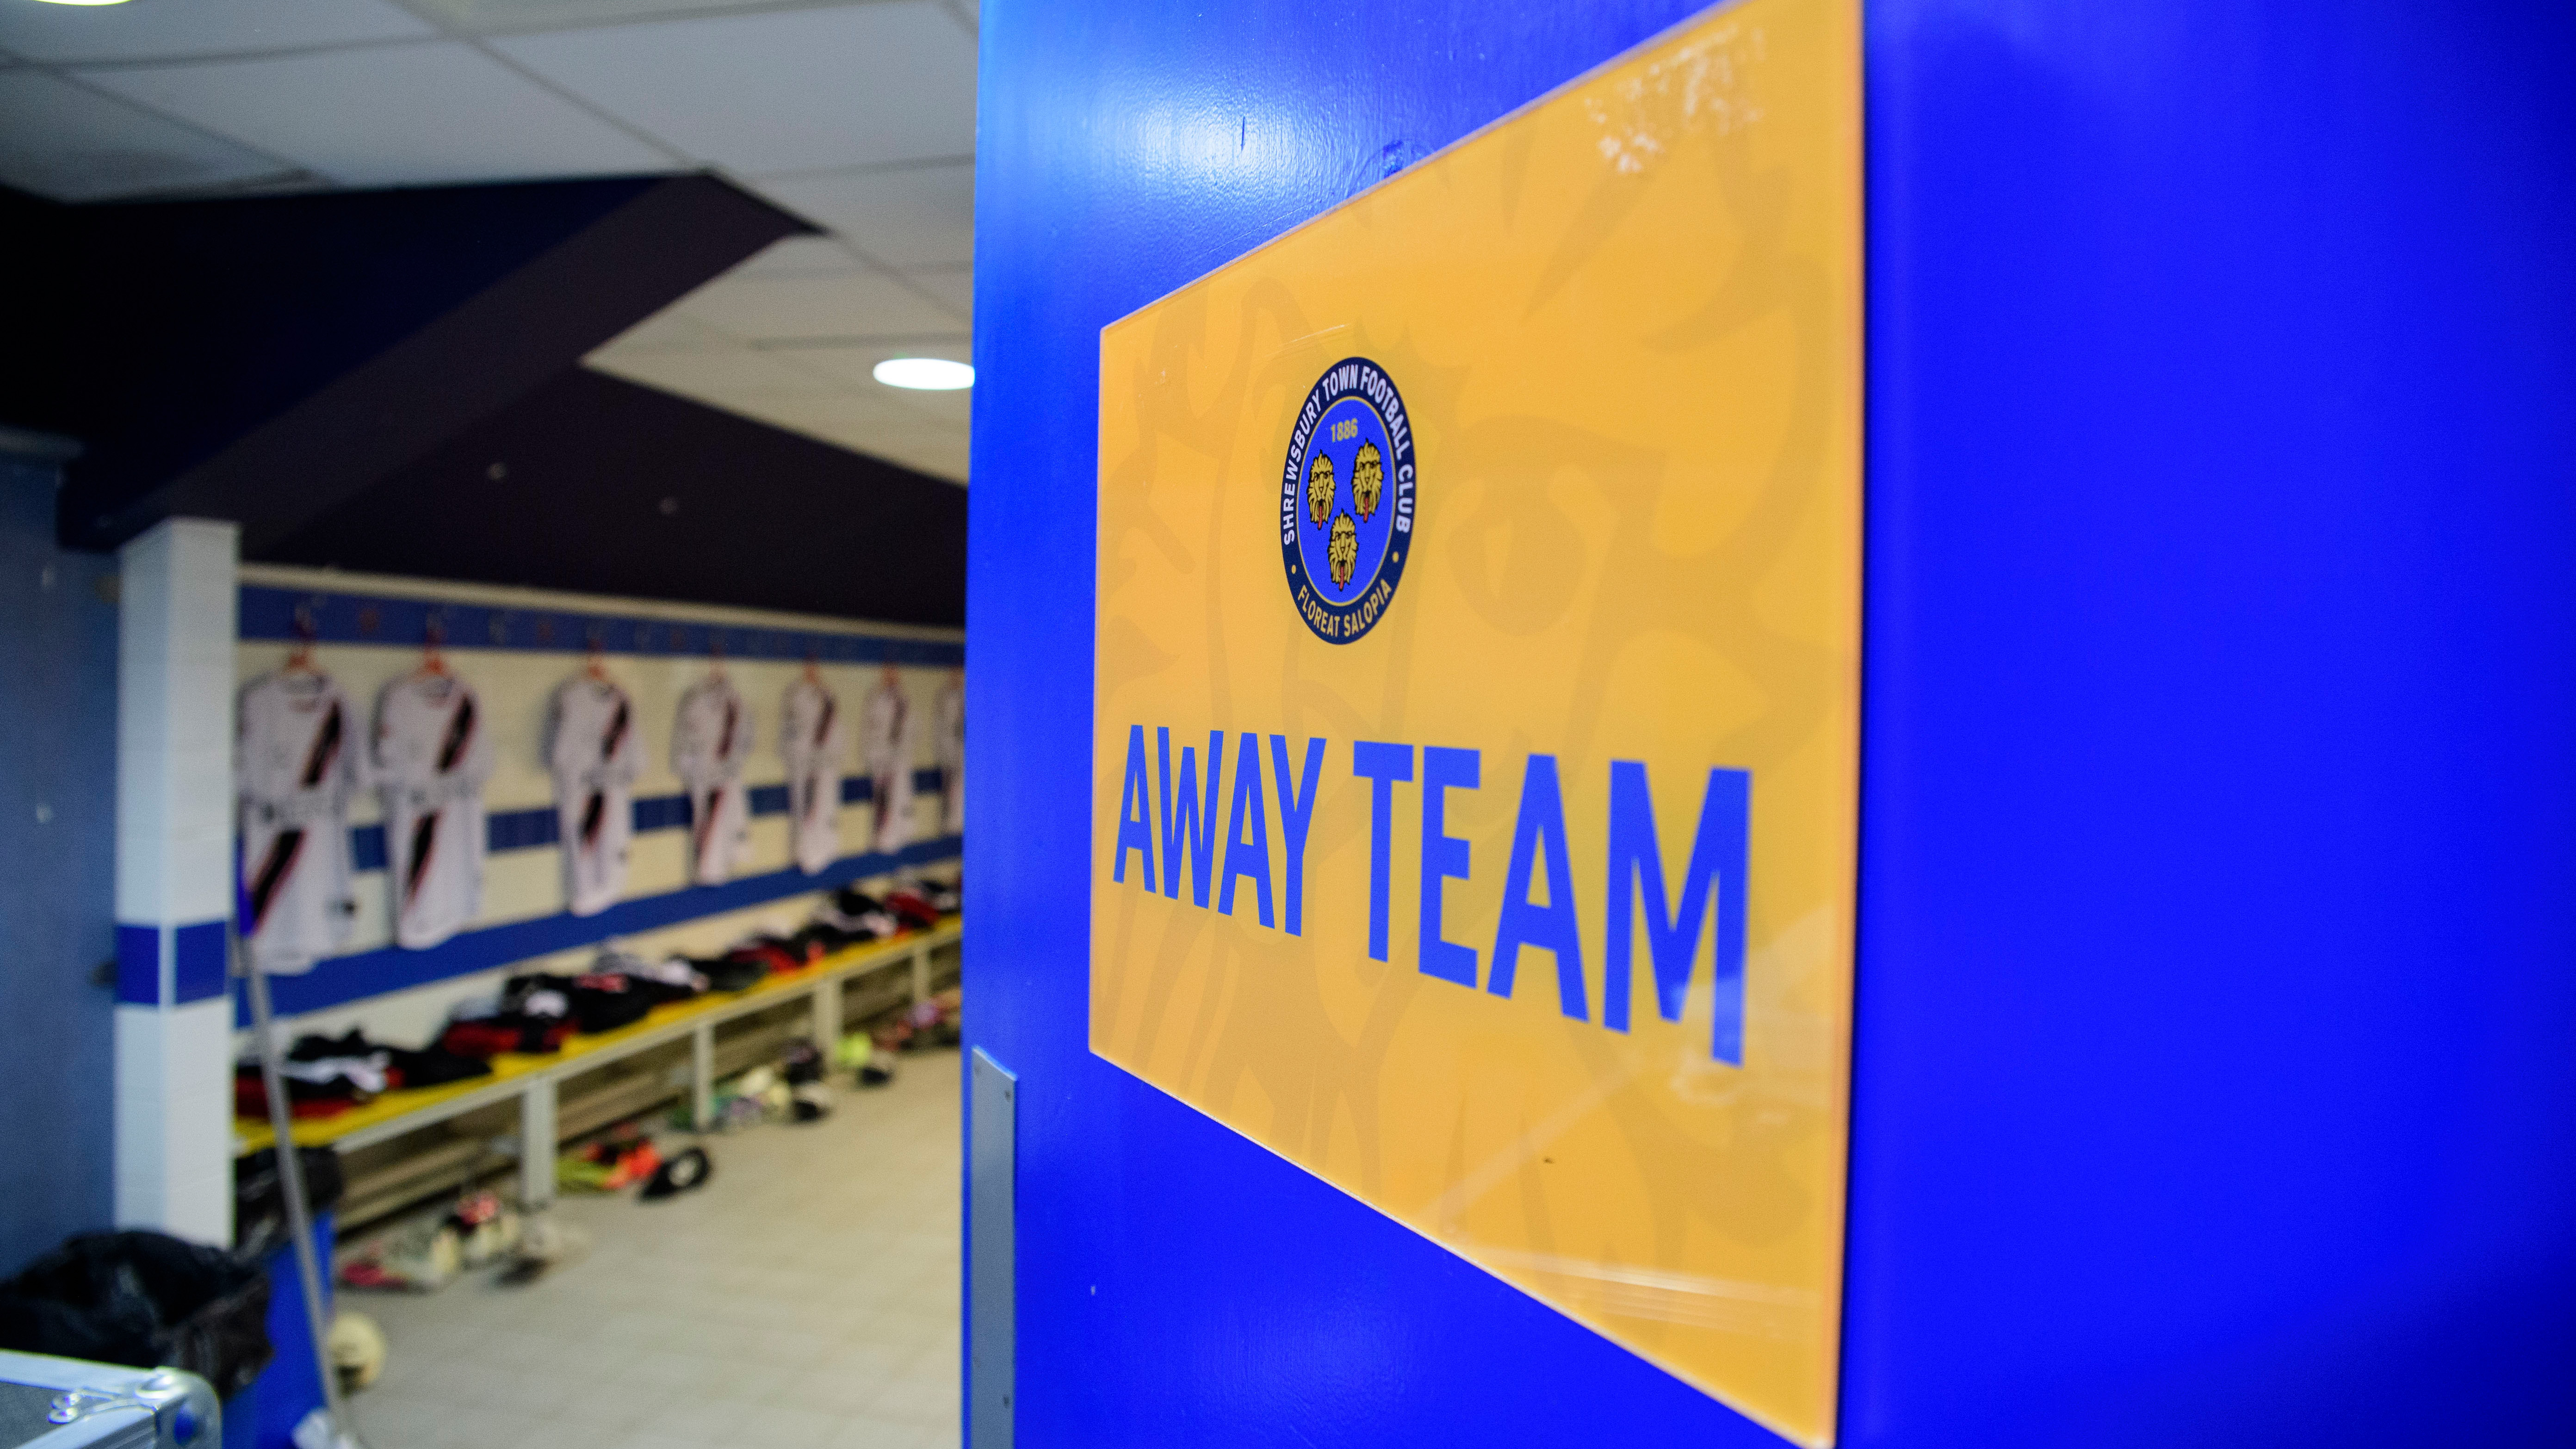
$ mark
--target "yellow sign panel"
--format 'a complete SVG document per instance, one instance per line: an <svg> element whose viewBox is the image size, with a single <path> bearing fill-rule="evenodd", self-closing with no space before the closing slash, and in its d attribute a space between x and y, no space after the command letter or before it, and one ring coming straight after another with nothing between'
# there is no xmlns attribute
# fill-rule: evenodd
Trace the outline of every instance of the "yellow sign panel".
<svg viewBox="0 0 2576 1449"><path fill-rule="evenodd" d="M1851 0L1748 0L1670 33L1103 332L1095 706L1091 1046L1112 1061L1798 1442L1833 1439L1845 1185L1858 726L1861 321L1858 19Z"/></svg>

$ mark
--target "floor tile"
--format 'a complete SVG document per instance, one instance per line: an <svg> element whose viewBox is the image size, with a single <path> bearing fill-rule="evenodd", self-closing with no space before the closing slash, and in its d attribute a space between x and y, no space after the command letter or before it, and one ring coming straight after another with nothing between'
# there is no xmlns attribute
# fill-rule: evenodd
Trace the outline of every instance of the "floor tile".
<svg viewBox="0 0 2576 1449"><path fill-rule="evenodd" d="M830 1438L824 1441L823 1449L956 1449L960 1438L953 1430L943 1431L935 1426L889 1420L857 1419L846 1423Z"/></svg>
<svg viewBox="0 0 2576 1449"><path fill-rule="evenodd" d="M718 1172L700 1192L652 1205L625 1194L564 1199L558 1220L590 1238L588 1254L524 1288L498 1289L477 1272L432 1295L348 1294L344 1304L377 1319L390 1345L384 1374L352 1407L370 1449L725 1449L733 1444L771 1449L956 1449L959 1080L953 1052L908 1059L895 1084L842 1095L842 1109L819 1125L757 1129L708 1141Z"/></svg>

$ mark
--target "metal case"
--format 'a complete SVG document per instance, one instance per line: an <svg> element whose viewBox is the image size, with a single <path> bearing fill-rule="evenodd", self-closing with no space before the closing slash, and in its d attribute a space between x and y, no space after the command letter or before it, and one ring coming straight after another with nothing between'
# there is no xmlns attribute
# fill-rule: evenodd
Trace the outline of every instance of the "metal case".
<svg viewBox="0 0 2576 1449"><path fill-rule="evenodd" d="M220 1408L211 1387L199 1376L170 1368L143 1369L0 1350L0 1449L196 1449L221 1443Z"/></svg>

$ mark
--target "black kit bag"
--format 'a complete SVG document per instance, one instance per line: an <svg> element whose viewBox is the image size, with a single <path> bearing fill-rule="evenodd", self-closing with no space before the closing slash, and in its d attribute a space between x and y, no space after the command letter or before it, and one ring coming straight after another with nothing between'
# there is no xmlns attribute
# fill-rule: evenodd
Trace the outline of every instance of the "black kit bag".
<svg viewBox="0 0 2576 1449"><path fill-rule="evenodd" d="M235 1164L235 1252L254 1260L260 1260L290 1239L284 1191L276 1150L272 1146L238 1159ZM344 1193L344 1180L338 1153L330 1147L299 1147L297 1155L307 1201L309 1221L338 1205Z"/></svg>
<svg viewBox="0 0 2576 1449"><path fill-rule="evenodd" d="M136 1230L76 1235L0 1285L0 1348L144 1368L169 1366L200 1375L226 1400L251 1384L274 1356L265 1325L271 1288L258 1263L218 1248L151 1231Z"/></svg>

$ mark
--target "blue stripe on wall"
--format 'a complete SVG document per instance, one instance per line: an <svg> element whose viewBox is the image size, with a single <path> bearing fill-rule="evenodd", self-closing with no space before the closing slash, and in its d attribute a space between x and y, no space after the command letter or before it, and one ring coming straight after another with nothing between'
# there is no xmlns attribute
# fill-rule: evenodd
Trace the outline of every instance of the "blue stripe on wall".
<svg viewBox="0 0 2576 1449"><path fill-rule="evenodd" d="M119 923L115 926L116 1000L120 1005L160 1006L159 958L159 925Z"/></svg>
<svg viewBox="0 0 2576 1449"><path fill-rule="evenodd" d="M219 919L177 925L173 932L173 1005L180 1005L222 996L228 988L229 970L226 947L226 921Z"/></svg>
<svg viewBox="0 0 2576 1449"><path fill-rule="evenodd" d="M554 846L560 839L558 812L550 806L532 809L503 812L487 817L487 854ZM381 839L381 826L364 828L377 830Z"/></svg>
<svg viewBox="0 0 2576 1449"><path fill-rule="evenodd" d="M173 930L173 997L166 1003L161 997L159 925L120 923L115 928L116 952L115 969L117 1003L155 1007L186 1004L219 996L227 990L229 977L224 920L219 919L177 925Z"/></svg>
<svg viewBox="0 0 2576 1449"><path fill-rule="evenodd" d="M274 1007L282 1015L308 1012L588 945L608 938L665 927L890 872L902 866L925 864L957 858L961 838L953 836L915 843L892 855L869 853L844 857L815 876L791 868L735 880L719 886L694 887L621 902L594 916L578 917L565 913L466 932L428 950L408 950L390 946L320 961L309 974L271 976ZM236 1024L247 1026L247 1007L236 997Z"/></svg>
<svg viewBox="0 0 2576 1449"><path fill-rule="evenodd" d="M632 812L633 832L639 835L667 829L685 829L691 822L690 802L684 793L635 800Z"/></svg>
<svg viewBox="0 0 2576 1449"><path fill-rule="evenodd" d="M545 609L515 608L246 584L240 588L240 638L287 642L308 636L325 643L418 646L427 640L434 620L449 647L574 653L596 645L602 652L651 656L702 655L717 650L732 658L949 667L963 665L963 644L860 633L764 628Z"/></svg>
<svg viewBox="0 0 2576 1449"><path fill-rule="evenodd" d="M557 811L549 806L493 813L487 816L487 854L554 846L560 839ZM687 828L691 819L690 803L684 794L639 798L632 805L633 832L640 834L658 830ZM381 823L351 827L352 868L361 873L386 869L389 861L388 847ZM790 804L786 785L754 786L750 796L750 813L755 816L785 814ZM872 798L872 781L862 775L842 780L843 803L865 803ZM942 772L934 767L915 771L914 789L921 794L935 793L941 788Z"/></svg>

